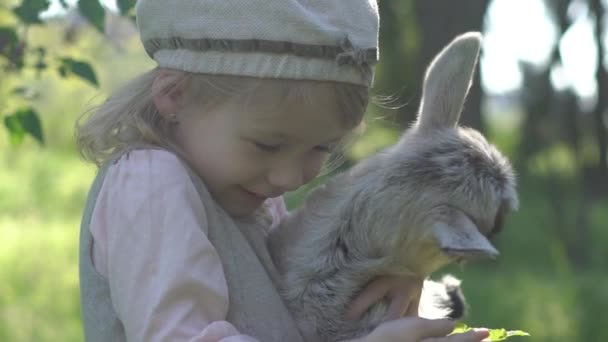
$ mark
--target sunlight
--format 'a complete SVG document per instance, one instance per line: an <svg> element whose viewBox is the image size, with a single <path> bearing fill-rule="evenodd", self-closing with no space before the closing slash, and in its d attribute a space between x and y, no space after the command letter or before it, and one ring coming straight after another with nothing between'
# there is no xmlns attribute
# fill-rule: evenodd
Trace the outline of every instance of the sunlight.
<svg viewBox="0 0 608 342"><path fill-rule="evenodd" d="M590 97L594 96L597 90L595 79L595 73L598 64L597 55L597 48L595 45L593 32L594 30L594 23L591 19L586 9L584 15L579 15L570 28L564 35L560 43L560 50L564 66L564 75L572 86L581 97Z"/></svg>
<svg viewBox="0 0 608 342"><path fill-rule="evenodd" d="M547 11L541 0L494 0L488 8L484 39L484 54L481 62L483 87L490 93L497 94L512 92L521 87L522 77L518 64L521 61L537 64L543 64L547 62L550 50L556 39L556 32L549 19Z"/></svg>
<svg viewBox="0 0 608 342"><path fill-rule="evenodd" d="M51 3L47 11L40 14L42 18L58 16L66 13L66 11L61 5L59 0L51 0ZM116 0L101 0L102 5L113 12L119 12L116 4ZM71 7L75 6L78 0L65 0L66 4Z"/></svg>
<svg viewBox="0 0 608 342"><path fill-rule="evenodd" d="M557 32L550 19L550 15L541 0L494 0L488 9L486 30L484 42L484 54L481 61L483 87L489 94L503 94L515 91L522 85L522 76L518 66L519 61L545 66L549 60L551 51L557 39ZM597 49L595 45L593 33L594 18L591 17L585 3L575 1L569 10L573 23L560 40L559 47L563 64L552 71L552 79L557 89L571 87L582 99L589 99L596 95L595 71L597 67Z"/></svg>

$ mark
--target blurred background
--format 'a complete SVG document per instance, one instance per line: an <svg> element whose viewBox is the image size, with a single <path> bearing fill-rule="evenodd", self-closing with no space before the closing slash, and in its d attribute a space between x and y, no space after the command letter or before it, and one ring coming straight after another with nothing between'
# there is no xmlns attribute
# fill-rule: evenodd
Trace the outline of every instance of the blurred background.
<svg viewBox="0 0 608 342"><path fill-rule="evenodd" d="M497 244L503 255L495 261L446 270L464 279L463 287L470 304L469 325L530 331L532 337L513 340L546 341L608 341L606 318L608 303L608 141L607 16L608 0L402 0L381 2L381 62L377 68L375 94L381 97L391 96L393 102L370 106L367 131L350 150L345 167L394 142L415 117L420 96L422 76L430 59L457 34L471 30L482 31L485 37L480 66L462 117L463 124L479 129L511 159L518 173L521 209L511 217ZM81 341L77 263L80 213L96 168L81 161L73 142L73 125L79 115L105 98L116 86L154 65L146 56L134 29L133 0L0 0L0 116L4 124L0 129L0 341ZM296 206L309 188L287 196L289 205Z"/></svg>

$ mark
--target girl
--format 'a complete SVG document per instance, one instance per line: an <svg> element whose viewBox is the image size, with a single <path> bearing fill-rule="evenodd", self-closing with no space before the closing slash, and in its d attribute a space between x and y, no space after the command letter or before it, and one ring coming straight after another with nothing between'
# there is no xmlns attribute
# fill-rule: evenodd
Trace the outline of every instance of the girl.
<svg viewBox="0 0 608 342"><path fill-rule="evenodd" d="M376 62L378 22L375 0L324 1L302 0L192 0L186 1L140 0L137 6L138 27L144 47L159 67L139 77L114 93L91 117L77 127L78 146L85 157L101 167L87 200L81 230L80 277L84 328L87 341L303 341L273 284L277 274L265 246L265 233L287 215L281 195L316 178L329 157L362 120L372 79L372 65ZM450 322L403 318L383 324L360 341L479 341L488 335L486 331L442 338L454 328ZM415 291L406 291L412 282L399 279L378 279L354 301L350 314L354 317L385 294L393 299L396 319L416 304Z"/></svg>

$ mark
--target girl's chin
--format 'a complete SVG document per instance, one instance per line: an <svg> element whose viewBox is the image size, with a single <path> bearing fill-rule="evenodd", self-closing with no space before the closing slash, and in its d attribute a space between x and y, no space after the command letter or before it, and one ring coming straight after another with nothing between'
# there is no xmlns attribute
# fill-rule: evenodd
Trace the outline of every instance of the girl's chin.
<svg viewBox="0 0 608 342"><path fill-rule="evenodd" d="M255 213L259 209L260 209L265 201L263 199L252 196L241 189L238 189L238 191L227 194L225 193L217 195L212 194L217 204L229 215L234 218L244 218L249 217Z"/></svg>
<svg viewBox="0 0 608 342"><path fill-rule="evenodd" d="M262 207L263 201L258 202L260 203L248 203L245 205L239 205L225 206L224 209L230 216L241 219L244 218L251 217L256 211Z"/></svg>

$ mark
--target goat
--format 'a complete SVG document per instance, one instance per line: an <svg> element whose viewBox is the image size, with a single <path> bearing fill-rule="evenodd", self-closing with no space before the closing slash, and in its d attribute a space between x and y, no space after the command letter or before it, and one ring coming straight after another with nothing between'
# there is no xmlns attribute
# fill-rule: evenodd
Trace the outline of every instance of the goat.
<svg viewBox="0 0 608 342"><path fill-rule="evenodd" d="M309 194L304 205L268 235L268 248L281 276L280 288L287 304L306 339L312 341L336 341L359 337L368 333L385 320L388 307L386 300L375 305L356 321L345 320L344 314L350 302L375 277L385 275L411 276L424 279L444 265L479 258L496 257L499 253L489 240L500 231L504 215L518 207L514 172L508 160L476 130L458 126L458 121L471 84L481 45L481 34L472 32L457 37L437 55L426 71L420 108L416 121L400 138L396 144L360 162L348 171L338 175ZM435 305L428 302L432 295L424 288L419 313L428 312L424 307Z"/></svg>

